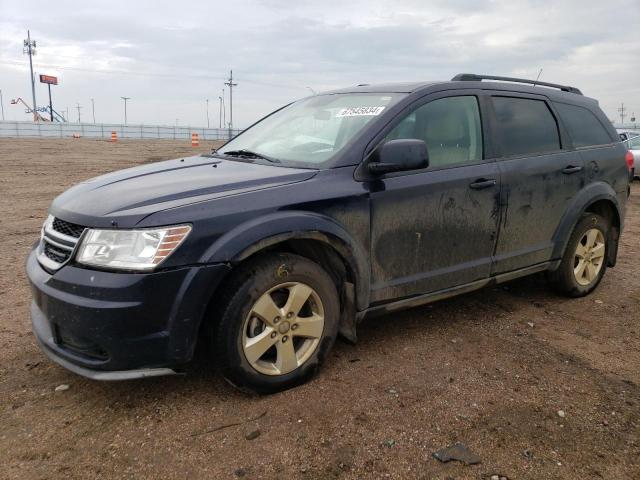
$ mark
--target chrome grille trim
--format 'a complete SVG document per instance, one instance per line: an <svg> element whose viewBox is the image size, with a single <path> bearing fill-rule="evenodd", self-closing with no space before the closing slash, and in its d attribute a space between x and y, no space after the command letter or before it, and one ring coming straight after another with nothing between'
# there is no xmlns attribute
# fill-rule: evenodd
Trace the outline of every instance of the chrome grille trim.
<svg viewBox="0 0 640 480"><path fill-rule="evenodd" d="M60 232L54 229L54 225L55 217L49 216L45 222L42 229L40 242L37 249L37 258L40 264L46 269L52 271L58 270L72 258L76 248L79 243L86 228L82 232L78 238ZM64 260L58 261L50 257ZM49 254L46 253L49 248Z"/></svg>

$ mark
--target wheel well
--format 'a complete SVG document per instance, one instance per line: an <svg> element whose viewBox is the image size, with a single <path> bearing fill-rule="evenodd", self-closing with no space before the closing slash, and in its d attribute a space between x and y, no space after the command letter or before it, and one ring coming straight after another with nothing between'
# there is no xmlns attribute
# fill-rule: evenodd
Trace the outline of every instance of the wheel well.
<svg viewBox="0 0 640 480"><path fill-rule="evenodd" d="M227 277L233 274L238 268L259 256L271 253L290 253L302 256L317 263L328 272L335 284L340 300L340 334L349 341L356 343L355 322L356 318L355 311L355 294L356 274L342 255L332 246L324 241L304 238L297 239L288 239L254 250L247 256L233 263L233 269L227 273ZM210 326L206 319L211 313L215 307L215 303L218 298L219 290L223 288L223 281L217 289L211 292L205 316L200 326L197 343L199 349L203 351L203 337Z"/></svg>
<svg viewBox="0 0 640 480"><path fill-rule="evenodd" d="M614 247L609 249L608 262L608 266L614 266L616 262L619 236L620 236L620 218L616 207L610 200L602 199L591 204L585 208L585 213L594 213L599 215L606 219L611 227L610 232L610 240Z"/></svg>
<svg viewBox="0 0 640 480"><path fill-rule="evenodd" d="M619 232L620 224L620 218L617 210L614 204L609 200L602 199L595 202L591 204L585 208L585 212L595 213L603 217L608 220L609 224Z"/></svg>
<svg viewBox="0 0 640 480"><path fill-rule="evenodd" d="M355 284L356 280L355 274L352 270L347 261L339 254L337 250L327 243L320 240L310 239L287 239L252 253L249 257L243 258L242 263L259 255L263 255L270 252L293 253L307 258L317 263L328 272L334 281L339 293L345 281Z"/></svg>
<svg viewBox="0 0 640 480"><path fill-rule="evenodd" d="M241 264L256 256L276 252L290 253L302 256L320 265L331 277L337 289L340 301L340 321L339 333L347 340L353 343L357 342L356 327L356 284L359 278L350 264L340 252L338 248L323 240L312 238L288 238L252 252L250 256L243 258Z"/></svg>

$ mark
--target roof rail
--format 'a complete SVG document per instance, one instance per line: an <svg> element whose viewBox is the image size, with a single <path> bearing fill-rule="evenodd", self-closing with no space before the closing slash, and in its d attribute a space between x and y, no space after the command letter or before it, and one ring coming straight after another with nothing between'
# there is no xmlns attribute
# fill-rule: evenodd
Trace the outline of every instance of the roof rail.
<svg viewBox="0 0 640 480"><path fill-rule="evenodd" d="M556 88L566 92L582 95L582 93L579 89L575 87L551 83L533 80L509 77L485 75L469 74L459 74L450 79L453 81L472 81L493 80L509 82L522 83L530 84L534 86L538 85L547 87Z"/></svg>

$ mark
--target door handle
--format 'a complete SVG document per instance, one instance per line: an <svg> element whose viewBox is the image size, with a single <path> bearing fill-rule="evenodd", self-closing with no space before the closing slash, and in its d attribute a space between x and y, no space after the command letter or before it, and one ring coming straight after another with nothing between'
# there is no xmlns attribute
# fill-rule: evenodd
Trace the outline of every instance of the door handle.
<svg viewBox="0 0 640 480"><path fill-rule="evenodd" d="M570 165L566 167L562 170L563 175L564 174L571 174L579 172L583 170L583 167L581 166L574 166Z"/></svg>
<svg viewBox="0 0 640 480"><path fill-rule="evenodd" d="M495 179L486 179L482 178L475 181L468 186L471 187L469 188L478 190L492 187L496 185L497 183Z"/></svg>

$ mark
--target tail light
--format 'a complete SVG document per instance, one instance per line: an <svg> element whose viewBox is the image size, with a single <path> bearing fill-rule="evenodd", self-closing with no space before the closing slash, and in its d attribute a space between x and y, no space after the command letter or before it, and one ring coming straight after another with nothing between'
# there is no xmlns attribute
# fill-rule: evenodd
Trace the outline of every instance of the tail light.
<svg viewBox="0 0 640 480"><path fill-rule="evenodd" d="M634 163L634 157L631 151L627 151L626 156L625 154L625 159L628 170L631 171L633 167Z"/></svg>

